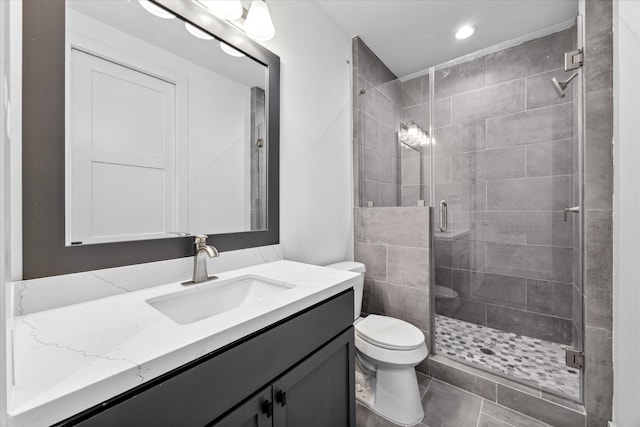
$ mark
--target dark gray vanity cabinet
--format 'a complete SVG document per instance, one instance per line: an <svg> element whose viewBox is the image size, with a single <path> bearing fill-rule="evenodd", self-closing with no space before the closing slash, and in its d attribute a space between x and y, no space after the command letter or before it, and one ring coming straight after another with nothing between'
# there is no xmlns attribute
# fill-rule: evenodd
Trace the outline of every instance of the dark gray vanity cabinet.
<svg viewBox="0 0 640 427"><path fill-rule="evenodd" d="M350 425L350 407L352 391L349 387L347 379L350 372L348 361L350 345L353 339L353 332L349 329L328 344L242 404L227 415L213 423L213 427L235 427L239 426L274 427L296 426L313 427L346 426Z"/></svg>
<svg viewBox="0 0 640 427"><path fill-rule="evenodd" d="M88 426L268 426L338 427L355 425L354 367L353 302L353 290L349 289L318 304L188 364L176 369L58 424Z"/></svg>
<svg viewBox="0 0 640 427"><path fill-rule="evenodd" d="M273 404L272 387L269 386L250 398L228 414L212 424L215 427L271 427L273 424Z"/></svg>

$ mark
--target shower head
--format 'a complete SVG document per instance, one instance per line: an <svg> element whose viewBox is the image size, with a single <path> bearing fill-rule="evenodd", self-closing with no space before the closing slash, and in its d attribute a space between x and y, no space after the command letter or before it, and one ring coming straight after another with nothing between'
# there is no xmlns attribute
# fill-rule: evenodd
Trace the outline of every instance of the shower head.
<svg viewBox="0 0 640 427"><path fill-rule="evenodd" d="M568 85L574 78L578 76L578 73L574 73L569 79L564 82L559 82L555 76L551 79L553 86L557 93L560 98L563 98L565 95L565 90Z"/></svg>

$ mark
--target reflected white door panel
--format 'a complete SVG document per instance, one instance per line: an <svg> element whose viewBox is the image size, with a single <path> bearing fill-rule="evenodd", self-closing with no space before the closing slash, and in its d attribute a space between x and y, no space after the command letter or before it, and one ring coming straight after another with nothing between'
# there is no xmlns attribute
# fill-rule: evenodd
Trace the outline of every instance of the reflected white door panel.
<svg viewBox="0 0 640 427"><path fill-rule="evenodd" d="M69 189L71 218L67 244L158 238L177 229L176 207L176 94L175 85L166 81L73 48L71 61L70 136L69 143L71 148Z"/></svg>

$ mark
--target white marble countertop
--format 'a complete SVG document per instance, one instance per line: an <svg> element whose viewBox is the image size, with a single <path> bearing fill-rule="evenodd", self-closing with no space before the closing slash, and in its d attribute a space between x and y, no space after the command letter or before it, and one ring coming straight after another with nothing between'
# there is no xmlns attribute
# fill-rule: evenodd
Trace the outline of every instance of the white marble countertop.
<svg viewBox="0 0 640 427"><path fill-rule="evenodd" d="M9 405L9 426L41 426L60 421L208 353L224 346L353 286L359 275L355 273L288 261L278 261L217 274L220 280L251 274L295 285L295 288L282 292L275 297L251 304L186 325L178 324L145 302L150 298L186 289L178 283L170 284L17 317L14 323L14 388Z"/></svg>

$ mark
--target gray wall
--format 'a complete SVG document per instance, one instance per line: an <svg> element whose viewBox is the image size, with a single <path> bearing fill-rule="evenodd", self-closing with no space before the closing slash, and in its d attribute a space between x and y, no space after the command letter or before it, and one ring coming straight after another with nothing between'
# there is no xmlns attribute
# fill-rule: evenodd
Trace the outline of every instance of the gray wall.
<svg viewBox="0 0 640 427"><path fill-rule="evenodd" d="M353 80L354 158L355 205L359 206L370 201L376 206L398 206L400 194L399 181L399 152L397 138L400 120L400 106L401 100L400 83L395 76L375 55L360 38L356 37L352 40L353 72ZM360 194L365 199L363 204L360 200Z"/></svg>
<svg viewBox="0 0 640 427"><path fill-rule="evenodd" d="M574 340L573 299L574 215L563 221L563 209L575 205L573 184L577 166L574 162L573 85L569 86L566 97L559 98L551 85L550 78L566 79L570 75L563 70L564 52L573 49L575 27L435 72L435 138L434 155L436 203L445 199L449 206L449 229L447 233L434 232L436 283L451 288L459 294L461 304L453 310L445 310L436 302L438 312L466 321L570 345Z"/></svg>
<svg viewBox="0 0 640 427"><path fill-rule="evenodd" d="M588 426L603 427L611 418L613 387L612 348L612 275L613 252L612 231L613 172L612 148L613 128L612 79L613 45L612 24L612 2L608 0L587 0L585 14L585 60L584 73L585 95L584 198L584 239L585 243L584 264L584 302L585 357L584 396Z"/></svg>
<svg viewBox="0 0 640 427"><path fill-rule="evenodd" d="M430 342L430 323L429 282L430 278L429 235L429 207L382 207L380 208L355 208L355 260L364 263L366 267L363 301L363 312L369 314L382 314L405 320L422 330L426 337L426 343Z"/></svg>

